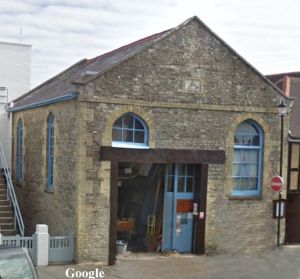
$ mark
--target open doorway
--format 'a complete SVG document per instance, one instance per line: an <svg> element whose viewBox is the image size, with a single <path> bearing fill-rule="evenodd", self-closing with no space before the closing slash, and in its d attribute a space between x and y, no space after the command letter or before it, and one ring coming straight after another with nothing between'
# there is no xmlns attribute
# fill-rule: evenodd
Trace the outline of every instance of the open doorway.
<svg viewBox="0 0 300 279"><path fill-rule="evenodd" d="M193 252L193 233L194 215L197 214L197 207L194 213L195 169L195 165L191 164L179 164L127 163L119 163L118 170L118 203L117 236L118 240L126 241L127 245L127 250L133 252L155 252L174 251L188 253Z"/></svg>
<svg viewBox="0 0 300 279"><path fill-rule="evenodd" d="M117 236L118 240L124 240L128 243L127 250L133 252L160 252L162 247L163 219L163 212L165 181L165 164L160 164L124 163L120 162L118 165L118 201Z"/></svg>

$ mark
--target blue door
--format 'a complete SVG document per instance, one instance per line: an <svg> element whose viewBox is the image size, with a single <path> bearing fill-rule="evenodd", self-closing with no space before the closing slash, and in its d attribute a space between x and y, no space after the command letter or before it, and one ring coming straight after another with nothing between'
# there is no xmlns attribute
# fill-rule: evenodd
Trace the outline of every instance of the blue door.
<svg viewBox="0 0 300 279"><path fill-rule="evenodd" d="M176 250L179 252L183 252L187 253L192 252L193 221L193 204L195 177L195 169L194 165L188 164L171 164L166 166L165 183L164 203L163 226L163 250Z"/></svg>

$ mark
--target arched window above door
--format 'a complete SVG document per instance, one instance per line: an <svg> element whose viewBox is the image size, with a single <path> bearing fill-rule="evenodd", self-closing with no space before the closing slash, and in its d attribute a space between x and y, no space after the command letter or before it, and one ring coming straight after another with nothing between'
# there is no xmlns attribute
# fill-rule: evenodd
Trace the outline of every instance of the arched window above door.
<svg viewBox="0 0 300 279"><path fill-rule="evenodd" d="M115 121L112 128L112 147L135 148L148 148L148 128L146 123L139 117L133 113L129 112L124 114Z"/></svg>

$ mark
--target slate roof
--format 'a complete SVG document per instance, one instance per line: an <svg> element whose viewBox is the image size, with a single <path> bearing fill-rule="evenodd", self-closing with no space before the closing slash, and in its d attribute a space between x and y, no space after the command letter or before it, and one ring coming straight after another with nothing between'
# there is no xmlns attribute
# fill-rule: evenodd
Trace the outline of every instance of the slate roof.
<svg viewBox="0 0 300 279"><path fill-rule="evenodd" d="M265 76L282 90L286 93L285 94L293 98L294 98L294 103L292 107L291 117L290 121L290 125L291 137L294 138L300 139L300 72L291 72L287 73L284 73Z"/></svg>
<svg viewBox="0 0 300 279"><path fill-rule="evenodd" d="M234 54L244 63L278 92L278 94L287 99L289 99L286 95L249 63L201 21L198 17L195 16L188 19L177 27L152 35L99 56L92 59L84 59L78 62L67 69L18 98L13 101L14 107L8 110L13 111L28 109L53 102L59 100L64 100L74 98L77 94L75 84L78 83L85 84L101 75L145 49L186 25L193 20L195 20ZM85 75L85 73L89 73L89 75Z"/></svg>
<svg viewBox="0 0 300 279"><path fill-rule="evenodd" d="M284 91L285 91L284 84L284 78L288 76L289 77L296 77L300 78L300 72L290 72L286 73L283 73L268 75L265 76L280 89Z"/></svg>
<svg viewBox="0 0 300 279"><path fill-rule="evenodd" d="M33 89L24 95L14 100L14 110L23 107L45 101L61 97L71 93L76 93L74 83L81 83L84 79L84 73L89 73L85 76L93 75L93 73L97 73L97 75L101 75L110 69L126 60L141 50L149 46L166 35L170 30L165 31L149 36L124 46L112 51L91 59L83 59L62 72Z"/></svg>

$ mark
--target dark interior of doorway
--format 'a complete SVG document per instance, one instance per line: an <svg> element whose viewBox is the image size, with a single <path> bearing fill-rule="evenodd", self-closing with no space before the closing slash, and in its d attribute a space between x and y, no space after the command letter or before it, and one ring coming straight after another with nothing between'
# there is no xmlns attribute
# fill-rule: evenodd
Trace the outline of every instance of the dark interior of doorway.
<svg viewBox="0 0 300 279"><path fill-rule="evenodd" d="M120 162L118 168L118 213L117 226L118 240L123 240L127 242L127 251L136 252L161 252L163 215L164 187L165 168L165 164L158 164L124 163Z"/></svg>

